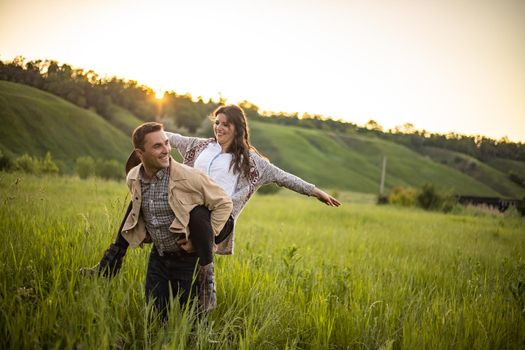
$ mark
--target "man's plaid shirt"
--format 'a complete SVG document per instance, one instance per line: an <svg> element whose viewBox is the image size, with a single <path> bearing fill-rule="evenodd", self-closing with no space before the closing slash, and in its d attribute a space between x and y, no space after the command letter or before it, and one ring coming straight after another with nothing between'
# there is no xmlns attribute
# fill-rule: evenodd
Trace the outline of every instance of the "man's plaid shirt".
<svg viewBox="0 0 525 350"><path fill-rule="evenodd" d="M144 177L144 167L140 168L140 178L142 197L141 209L147 231L150 235L154 244L161 256L165 252L171 252L180 251L180 246L175 242L184 237L184 234L175 234L168 229L175 218L175 215L168 203L169 177L169 168L165 168L158 171L152 179L148 181Z"/></svg>

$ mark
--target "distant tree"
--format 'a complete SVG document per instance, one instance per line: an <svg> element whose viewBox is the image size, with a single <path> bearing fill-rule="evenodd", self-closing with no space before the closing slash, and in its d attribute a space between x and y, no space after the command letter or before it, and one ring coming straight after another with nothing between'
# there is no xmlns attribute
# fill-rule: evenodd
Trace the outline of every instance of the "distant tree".
<svg viewBox="0 0 525 350"><path fill-rule="evenodd" d="M388 203L397 205L406 206L414 206L416 203L417 190L413 188L407 187L402 187L398 186L391 189L388 194L387 199L388 197Z"/></svg>
<svg viewBox="0 0 525 350"><path fill-rule="evenodd" d="M85 179L91 176L95 176L95 162L93 158L89 156L84 156L86 157L80 157L76 159L76 171L78 175L81 179Z"/></svg>
<svg viewBox="0 0 525 350"><path fill-rule="evenodd" d="M31 174L35 174L39 173L41 169L41 165L39 160L37 159L39 158L34 158L27 154L23 154L23 155L17 158L14 162L14 169L20 171Z"/></svg>
<svg viewBox="0 0 525 350"><path fill-rule="evenodd" d="M41 170L43 173L52 174L57 174L59 173L59 169L57 165L53 160L50 152L48 151L42 163Z"/></svg>
<svg viewBox="0 0 525 350"><path fill-rule="evenodd" d="M455 202L453 196L449 194L439 193L436 189L433 184L428 183L423 185L421 189L418 192L416 199L417 204L422 208L426 210L439 210L444 212L448 212L452 209Z"/></svg>
<svg viewBox="0 0 525 350"><path fill-rule="evenodd" d="M239 107L240 107L244 110L246 115L249 120L257 119L259 116L259 107L252 103L245 100L244 100L239 103Z"/></svg>
<svg viewBox="0 0 525 350"><path fill-rule="evenodd" d="M186 128L191 134L195 133L199 127L201 123L201 119L197 111L190 109L180 109L175 116L176 124L180 127Z"/></svg>
<svg viewBox="0 0 525 350"><path fill-rule="evenodd" d="M95 174L99 177L105 179L111 179L118 180L124 178L124 168L118 161L114 160L96 160L95 163Z"/></svg>
<svg viewBox="0 0 525 350"><path fill-rule="evenodd" d="M383 129L383 128L380 124L373 120L369 120L366 124L365 122L365 128L369 130L376 131L382 131Z"/></svg>
<svg viewBox="0 0 525 350"><path fill-rule="evenodd" d="M404 123L402 127L402 132L406 134L412 134L416 132L414 125L411 123Z"/></svg>

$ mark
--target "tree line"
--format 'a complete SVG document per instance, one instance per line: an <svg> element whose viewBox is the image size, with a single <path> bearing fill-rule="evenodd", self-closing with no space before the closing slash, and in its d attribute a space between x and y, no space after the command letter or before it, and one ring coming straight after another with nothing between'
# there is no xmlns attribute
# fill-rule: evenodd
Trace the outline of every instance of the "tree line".
<svg viewBox="0 0 525 350"><path fill-rule="evenodd" d="M468 136L456 133L441 134L415 129L411 122L385 131L375 120L369 120L362 128L355 124L323 117L324 116L305 114L300 117L297 113L289 114L281 113L264 115L253 113L253 118L266 122L317 129L321 129L347 133L347 132L374 136L404 145L419 152L425 147L433 147L445 149L469 155L482 161L486 161L495 158L502 158L514 160L525 161L525 143L510 141L507 137L497 140L482 135Z"/></svg>
<svg viewBox="0 0 525 350"><path fill-rule="evenodd" d="M29 85L62 97L80 107L94 110L103 117L111 120L111 104L120 106L144 121L161 120L169 128L185 129L190 134L202 134L209 129L207 117L214 109L226 101L221 98L218 102L211 99L205 101L200 97L195 99L189 94L180 95L173 91L166 92L161 102L155 98L155 91L149 87L140 84L136 81L112 77L101 77L95 71L74 68L67 64L60 64L53 60L35 60L29 61L22 57L18 57L8 62L0 61L0 79ZM427 146L442 148L466 154L483 161L493 158L501 158L525 161L525 144L520 142L512 142L507 138L496 140L483 136L469 136L453 133L445 134L431 133L424 130L417 130L409 123L385 131L376 121L370 120L362 127L355 124L314 114L261 112L256 105L245 100L239 104L245 111L250 120L346 133L367 134L402 144L417 151Z"/></svg>
<svg viewBox="0 0 525 350"><path fill-rule="evenodd" d="M155 97L155 91L149 87L140 84L136 81L113 77L101 77L96 72L73 67L67 64L61 64L53 60L33 60L29 61L22 57L17 57L11 61L7 62L0 61L0 80L10 81L27 85L43 90L63 98L79 107L93 110L107 120L112 119L111 106L116 105L124 108L143 121L163 120L179 128L185 128L190 133L195 133L205 118L223 101L215 102L210 99L207 103L200 98L195 102L190 94L180 95L172 91L166 93L161 103Z"/></svg>

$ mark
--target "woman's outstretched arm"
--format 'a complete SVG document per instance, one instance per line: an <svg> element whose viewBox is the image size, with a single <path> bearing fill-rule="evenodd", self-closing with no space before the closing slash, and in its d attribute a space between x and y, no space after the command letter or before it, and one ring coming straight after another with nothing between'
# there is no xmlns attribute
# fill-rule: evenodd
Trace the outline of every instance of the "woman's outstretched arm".
<svg viewBox="0 0 525 350"><path fill-rule="evenodd" d="M193 147L199 142L205 141L206 139L195 137L190 137L186 136L176 133L165 131L165 133L169 140L171 146L175 148L181 155L184 159L186 156L186 152Z"/></svg>
<svg viewBox="0 0 525 350"><path fill-rule="evenodd" d="M325 192L316 187L312 195L314 196L320 201L324 203L329 206L332 206L337 207L341 205L341 202L332 196L331 196Z"/></svg>
<svg viewBox="0 0 525 350"><path fill-rule="evenodd" d="M342 203L314 185L307 182L297 176L287 172L281 169L268 161L261 158L257 157L256 161L261 169L261 180L262 184L271 183L275 183L281 186L302 194L315 197L320 201L330 206L338 207Z"/></svg>

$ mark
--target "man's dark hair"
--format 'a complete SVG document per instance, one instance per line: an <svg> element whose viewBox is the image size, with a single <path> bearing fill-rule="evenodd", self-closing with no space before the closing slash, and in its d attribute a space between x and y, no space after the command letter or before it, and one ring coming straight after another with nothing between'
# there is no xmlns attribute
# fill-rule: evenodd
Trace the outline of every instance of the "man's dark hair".
<svg viewBox="0 0 525 350"><path fill-rule="evenodd" d="M163 131L163 126L161 123L153 122L149 122L142 124L135 129L132 134L132 139L134 147L139 149L144 150L144 140L146 135L150 133L159 131Z"/></svg>

